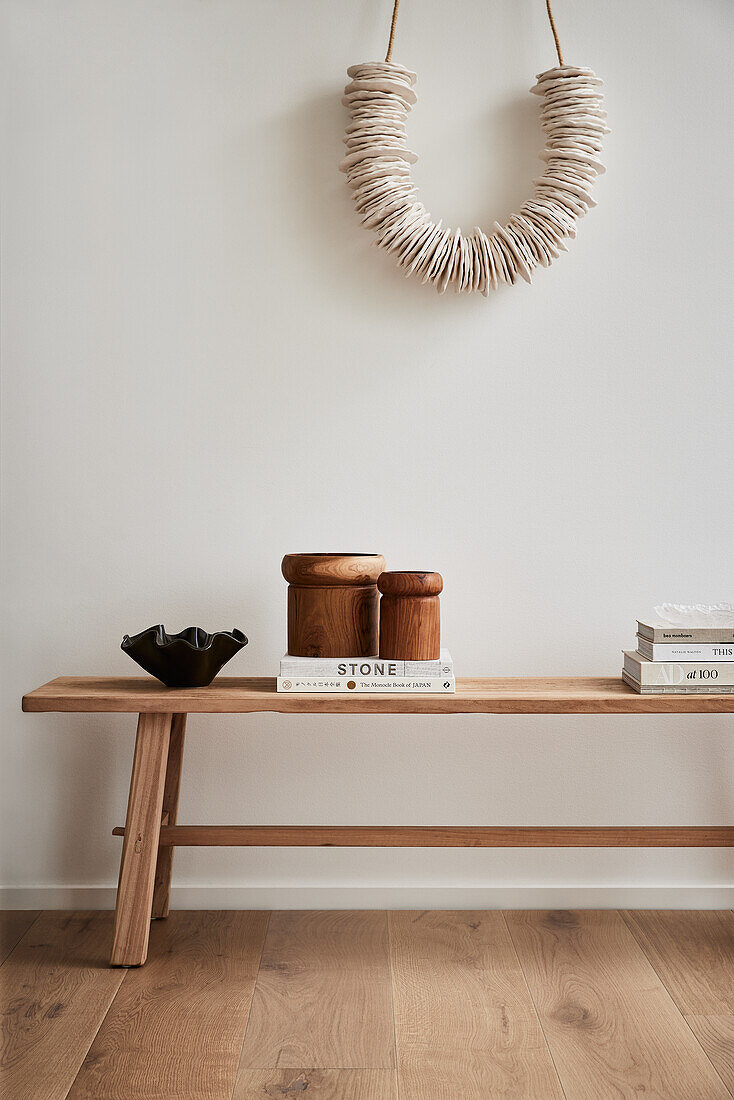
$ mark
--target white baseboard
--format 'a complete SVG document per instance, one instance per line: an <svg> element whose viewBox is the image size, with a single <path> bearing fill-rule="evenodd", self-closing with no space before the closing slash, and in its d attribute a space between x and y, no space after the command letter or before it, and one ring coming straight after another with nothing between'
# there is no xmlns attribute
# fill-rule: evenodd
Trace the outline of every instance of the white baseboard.
<svg viewBox="0 0 734 1100"><path fill-rule="evenodd" d="M389 886L303 886L277 885L237 886L181 886L172 888L171 908L186 909L582 909L622 908L637 909L734 909L734 884L691 885L665 886L621 885L580 886L576 885L439 886L425 885ZM0 909L114 909L116 890L115 886L28 886L24 887L0 887Z"/></svg>

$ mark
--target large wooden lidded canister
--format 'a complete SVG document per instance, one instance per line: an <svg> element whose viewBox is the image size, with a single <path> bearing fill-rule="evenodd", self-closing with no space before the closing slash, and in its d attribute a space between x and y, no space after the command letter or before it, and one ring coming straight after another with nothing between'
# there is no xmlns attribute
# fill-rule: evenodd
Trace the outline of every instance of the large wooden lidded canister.
<svg viewBox="0 0 734 1100"><path fill-rule="evenodd" d="M378 554L327 553L323 554L287 554L282 560L282 574L288 582L288 653L295 656L316 658L363 657L377 656L379 647L379 596L376 583L385 566L384 557Z"/></svg>
<svg viewBox="0 0 734 1100"><path fill-rule="evenodd" d="M380 640L379 657L391 660L435 660L440 658L440 604L439 595L444 587L441 575L435 572L385 572L379 577L378 588L382 594L380 610Z"/></svg>

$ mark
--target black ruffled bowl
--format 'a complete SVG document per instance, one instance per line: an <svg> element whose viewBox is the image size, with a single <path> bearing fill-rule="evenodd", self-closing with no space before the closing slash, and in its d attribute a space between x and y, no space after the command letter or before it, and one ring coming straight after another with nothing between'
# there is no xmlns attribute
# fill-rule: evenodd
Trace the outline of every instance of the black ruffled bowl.
<svg viewBox="0 0 734 1100"><path fill-rule="evenodd" d="M189 627L177 634L168 634L162 625L156 625L132 637L125 635L120 647L147 672L169 687L203 687L209 685L227 662L248 643L248 639L240 630L222 631L211 634L199 627Z"/></svg>

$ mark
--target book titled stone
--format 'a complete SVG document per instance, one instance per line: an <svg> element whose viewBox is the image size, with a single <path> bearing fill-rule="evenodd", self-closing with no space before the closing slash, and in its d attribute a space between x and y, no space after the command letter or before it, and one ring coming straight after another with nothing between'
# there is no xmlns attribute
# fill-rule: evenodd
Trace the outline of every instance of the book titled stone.
<svg viewBox="0 0 734 1100"><path fill-rule="evenodd" d="M700 643L734 643L734 627L716 627L704 626L700 627L674 626L668 623L652 621L647 622L638 621L638 636L653 643L679 643L683 642Z"/></svg>
<svg viewBox="0 0 734 1100"><path fill-rule="evenodd" d="M439 693L443 694L455 692L455 681L453 676L405 677L360 677L326 677L278 676L277 681L277 691L293 693L327 693L416 694Z"/></svg>
<svg viewBox="0 0 734 1100"><path fill-rule="evenodd" d="M624 670L643 686L656 687L671 687L705 685L711 687L734 687L734 662L692 662L648 661L639 653L624 651Z"/></svg>
<svg viewBox="0 0 734 1100"><path fill-rule="evenodd" d="M623 669L621 675L624 682L635 691L640 694L660 695L667 694L674 694L678 695L685 694L725 694L734 693L734 686L720 685L709 685L702 683L697 684L691 683L671 686L649 685L642 684Z"/></svg>
<svg viewBox="0 0 734 1100"><path fill-rule="evenodd" d="M451 655L447 649L442 649L439 659L426 661L386 660L378 657L362 658L311 658L297 657L286 653L280 661L280 677L302 677L339 678L343 677L382 678L411 677L417 678L436 677L453 677L454 673Z"/></svg>
<svg viewBox="0 0 734 1100"><path fill-rule="evenodd" d="M727 662L734 661L734 642L729 644L717 643L669 642L655 643L638 636L637 650L648 661L721 662Z"/></svg>

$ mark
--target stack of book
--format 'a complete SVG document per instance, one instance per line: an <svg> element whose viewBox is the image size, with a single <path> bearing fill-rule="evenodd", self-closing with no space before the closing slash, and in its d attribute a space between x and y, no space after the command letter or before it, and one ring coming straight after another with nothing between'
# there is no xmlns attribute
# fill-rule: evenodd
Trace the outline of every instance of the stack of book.
<svg viewBox="0 0 734 1100"><path fill-rule="evenodd" d="M313 692L318 693L341 692L390 694L407 693L455 693L453 662L448 650L442 649L440 659L428 661L407 661L382 659L378 657L362 658L304 658L285 654L280 663L280 674L277 679L277 691L294 693Z"/></svg>
<svg viewBox="0 0 734 1100"><path fill-rule="evenodd" d="M638 693L649 694L676 693L734 693L734 627L708 626L675 626L665 622L638 621L636 652L624 651L623 680Z"/></svg>

